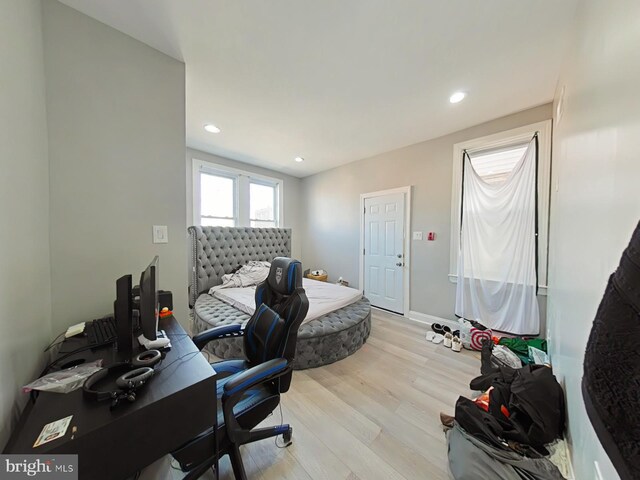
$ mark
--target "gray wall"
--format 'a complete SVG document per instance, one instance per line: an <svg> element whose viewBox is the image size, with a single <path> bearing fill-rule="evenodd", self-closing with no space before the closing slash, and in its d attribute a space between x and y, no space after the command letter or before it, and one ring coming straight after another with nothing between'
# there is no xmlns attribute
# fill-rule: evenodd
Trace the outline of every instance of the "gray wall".
<svg viewBox="0 0 640 480"><path fill-rule="evenodd" d="M43 366L43 349L51 339L51 321L49 249L49 195L44 76L41 25L40 0L3 0L0 5L0 221L0 348L0 448L5 445L17 414L25 399L19 389L34 378Z"/></svg>
<svg viewBox="0 0 640 480"><path fill-rule="evenodd" d="M187 220L191 226L193 223L193 200L192 185L193 181L192 170L193 159L201 160L266 176L282 179L284 184L283 189L283 204L284 221L283 228L292 228L292 257L300 259L302 254L301 245L300 203L301 199L300 187L301 181L299 178L290 176L276 171L258 167L253 165L237 161L189 148L188 147L186 158L187 184Z"/></svg>
<svg viewBox="0 0 640 480"><path fill-rule="evenodd" d="M436 233L436 242L411 241L411 301L410 310L450 319L454 318L455 285L449 281L450 228L453 149L455 143L550 119L552 110L549 104L489 122L449 135L396 150L304 178L302 182L303 202L302 216L307 220L302 225L303 255L305 267L325 268L333 281L341 276L355 286L359 283L359 194L404 186L413 185L411 230ZM544 316L545 302L541 296L541 311Z"/></svg>
<svg viewBox="0 0 640 480"><path fill-rule="evenodd" d="M554 150L550 228L550 244L548 314L550 330L550 349L555 372L565 384L568 408L569 430L577 479L594 479L594 460L599 462L603 480L618 478L594 433L586 414L580 389L584 351L590 328L609 276L614 270L636 224L640 218L639 182L640 178L640 99L637 89L640 84L640 63L638 59L640 3L636 1L613 0L609 1L585 0L579 5L577 25L572 35L573 43L566 56L555 102L557 107L563 85L566 90L562 117L555 119ZM626 372L620 372L621 378L630 381Z"/></svg>
<svg viewBox="0 0 640 480"><path fill-rule="evenodd" d="M136 279L155 254L160 254L160 286L173 291L177 319L187 325L186 225L185 161L185 68L183 64L113 29L55 1L44 1L43 8L50 166L52 305L54 331L58 332L70 324L110 312L115 295L115 278L130 272ZM152 224L168 225L169 244L152 245Z"/></svg>

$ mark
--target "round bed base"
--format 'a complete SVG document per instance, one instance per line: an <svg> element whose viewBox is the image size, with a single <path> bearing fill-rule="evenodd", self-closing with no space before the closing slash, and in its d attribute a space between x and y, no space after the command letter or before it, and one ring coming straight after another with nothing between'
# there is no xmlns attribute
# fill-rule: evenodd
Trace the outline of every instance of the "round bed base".
<svg viewBox="0 0 640 480"><path fill-rule="evenodd" d="M371 327L371 305L365 297L359 301L304 324L299 328L294 369L303 369L317 367L338 361L354 353L367 341ZM243 324L250 316L208 294L202 294L197 298L193 311L193 334L195 335L209 328L232 324ZM220 339L209 343L204 349L220 358L244 358L243 339L237 337Z"/></svg>

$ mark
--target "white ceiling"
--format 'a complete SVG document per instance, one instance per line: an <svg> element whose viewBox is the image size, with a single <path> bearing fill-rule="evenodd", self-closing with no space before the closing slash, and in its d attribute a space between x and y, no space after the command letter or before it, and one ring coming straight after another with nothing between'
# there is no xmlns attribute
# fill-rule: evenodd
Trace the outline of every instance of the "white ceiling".
<svg viewBox="0 0 640 480"><path fill-rule="evenodd" d="M191 147L302 177L349 162L436 137L552 100L565 47L565 33L573 18L577 0L223 0L61 0L68 5L186 63L187 144ZM468 98L453 106L447 99L456 89L468 92ZM223 129L220 134L209 134L202 127L211 122ZM306 158L302 164L292 161L297 154Z"/></svg>

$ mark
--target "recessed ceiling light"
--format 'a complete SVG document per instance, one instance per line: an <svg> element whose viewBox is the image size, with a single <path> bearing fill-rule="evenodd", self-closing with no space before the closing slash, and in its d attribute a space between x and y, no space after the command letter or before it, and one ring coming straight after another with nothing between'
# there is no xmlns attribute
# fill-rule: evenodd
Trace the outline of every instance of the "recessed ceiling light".
<svg viewBox="0 0 640 480"><path fill-rule="evenodd" d="M455 93L451 95L449 101L453 104L461 102L466 96L466 92L455 92Z"/></svg>
<svg viewBox="0 0 640 480"><path fill-rule="evenodd" d="M304 161L304 158L299 156L296 156L294 160L299 163Z"/></svg>
<svg viewBox="0 0 640 480"><path fill-rule="evenodd" d="M204 127L204 128L207 132L214 133L220 133L221 129L216 126L212 124L206 124Z"/></svg>

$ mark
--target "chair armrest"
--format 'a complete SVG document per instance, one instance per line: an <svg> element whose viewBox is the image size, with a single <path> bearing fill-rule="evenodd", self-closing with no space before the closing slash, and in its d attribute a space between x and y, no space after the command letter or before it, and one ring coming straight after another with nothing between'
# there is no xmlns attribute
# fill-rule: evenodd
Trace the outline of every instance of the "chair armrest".
<svg viewBox="0 0 640 480"><path fill-rule="evenodd" d="M243 335L242 325L238 324L232 324L212 328L198 334L193 337L192 339L194 343L199 350L202 350L207 343L213 340L225 337L232 336L234 337Z"/></svg>
<svg viewBox="0 0 640 480"><path fill-rule="evenodd" d="M282 358L276 358L255 366L241 373L228 382L224 386L223 401L227 398L233 396L250 388L256 385L277 377L288 371L288 363L286 359Z"/></svg>
<svg viewBox="0 0 640 480"><path fill-rule="evenodd" d="M250 430L247 430L240 426L235 416L234 409L235 405L242 399L244 392L255 386L275 379L288 373L292 370L285 358L276 358L263 363L249 369L239 374L225 384L222 399L222 407L227 434L231 441L239 445L249 442L256 433Z"/></svg>

